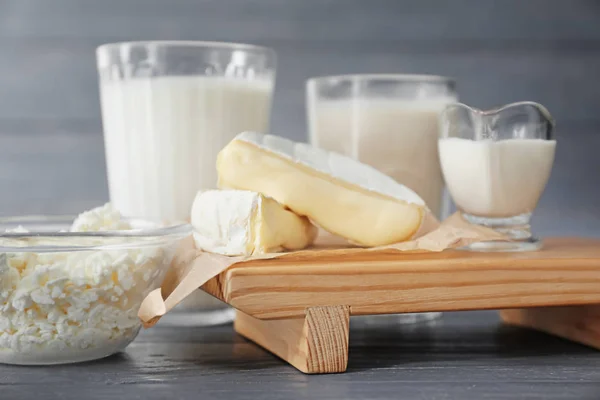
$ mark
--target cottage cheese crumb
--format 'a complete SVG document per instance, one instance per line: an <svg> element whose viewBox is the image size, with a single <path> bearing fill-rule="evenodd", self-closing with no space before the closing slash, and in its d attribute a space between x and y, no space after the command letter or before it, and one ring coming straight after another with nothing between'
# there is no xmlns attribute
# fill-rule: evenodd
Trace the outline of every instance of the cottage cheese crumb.
<svg viewBox="0 0 600 400"><path fill-rule="evenodd" d="M71 231L76 232L101 231L114 230L128 230L133 228L131 226L127 221L123 220L121 215L109 202L103 206L81 213L75 220L71 228Z"/></svg>
<svg viewBox="0 0 600 400"><path fill-rule="evenodd" d="M80 361L104 357L122 349L134 339L140 327L137 312L142 301L150 291L159 286L162 280L165 268L171 261L173 254L172 246L150 246L130 249L102 251L98 250L56 253L36 253L22 252L0 253L0 362L18 364L45 364ZM131 226L108 204L81 214L73 224L71 231L97 231L131 229ZM0 238L0 246L6 245Z"/></svg>

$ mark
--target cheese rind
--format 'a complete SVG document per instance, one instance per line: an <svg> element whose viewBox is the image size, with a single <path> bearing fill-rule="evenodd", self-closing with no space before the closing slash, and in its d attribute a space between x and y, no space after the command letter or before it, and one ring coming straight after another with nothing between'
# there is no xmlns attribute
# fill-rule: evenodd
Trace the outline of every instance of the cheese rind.
<svg viewBox="0 0 600 400"><path fill-rule="evenodd" d="M230 256L263 254L285 250L297 250L302 249L313 243L318 229L305 217L296 215L274 200L258 193L239 190L210 190L198 192L194 201L191 214L191 222L194 229L193 235L197 248L211 252Z"/></svg>
<svg viewBox="0 0 600 400"><path fill-rule="evenodd" d="M373 168L341 155L278 137L251 132L243 132L232 141L218 154L217 165L220 186L255 191L271 197L300 215L304 215L326 230L362 246L380 246L409 240L416 234L426 218L432 217L423 200L413 191Z"/></svg>

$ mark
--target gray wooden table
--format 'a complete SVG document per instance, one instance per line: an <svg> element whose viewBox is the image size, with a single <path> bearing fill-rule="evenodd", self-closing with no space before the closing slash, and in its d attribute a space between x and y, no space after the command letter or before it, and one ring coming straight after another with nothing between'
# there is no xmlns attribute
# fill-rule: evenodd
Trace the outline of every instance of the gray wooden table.
<svg viewBox="0 0 600 400"><path fill-rule="evenodd" d="M495 312L447 313L436 322L417 325L393 325L382 328L373 327L357 320L351 320L350 355L348 372L335 375L304 375L269 353L234 333L231 325L209 328L178 328L158 325L141 333L125 352L100 361L75 365L44 367L24 367L0 366L0 399L28 399L40 396L44 399L190 399L201 398L224 399L490 399L600 399L600 352L536 332L501 325Z"/></svg>

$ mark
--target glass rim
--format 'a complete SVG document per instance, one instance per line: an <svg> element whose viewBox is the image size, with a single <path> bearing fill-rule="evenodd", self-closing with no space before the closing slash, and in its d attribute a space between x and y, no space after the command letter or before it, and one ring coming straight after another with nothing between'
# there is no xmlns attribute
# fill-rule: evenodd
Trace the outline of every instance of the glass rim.
<svg viewBox="0 0 600 400"><path fill-rule="evenodd" d="M181 239L191 234L193 230L191 224L178 222L170 225L145 228L136 228L129 230L113 230L86 232L54 231L33 230L26 232L0 232L0 239L55 239L66 243L61 244L22 246L10 246L0 245L0 253L5 252L57 252L103 250L112 250L134 248L144 246L157 245L162 241L170 239ZM26 216L0 217L0 224L17 226L25 224L36 224L40 226L54 224L62 224L69 225L77 216L65 215L50 216L40 215L28 215ZM68 244L69 239L85 239L83 238L104 240L108 243L102 243L87 245L78 245ZM138 218L124 218L124 221L153 225L156 221ZM115 243L109 239L128 239L132 240L121 243ZM136 239L156 239L150 242Z"/></svg>
<svg viewBox="0 0 600 400"><path fill-rule="evenodd" d="M473 107L461 102L455 102L447 104L442 111L441 115L446 115L451 109L460 108L468 110L469 112L484 116L490 116L501 112L508 108L526 106L531 106L536 108L546 117L550 124L554 127L556 123L553 117L545 106L539 103L532 101L517 101L519 102L514 102L484 110L479 108Z"/></svg>
<svg viewBox="0 0 600 400"><path fill-rule="evenodd" d="M233 50L248 50L261 51L267 53L275 53L274 48L246 43L230 42L208 41L180 40L145 40L143 41L127 41L107 43L100 45L96 48L96 52L106 51L112 48L119 48L125 46L139 45L140 46L157 45L167 47L182 47L214 49Z"/></svg>
<svg viewBox="0 0 600 400"><path fill-rule="evenodd" d="M440 83L455 84L456 82L455 78L440 75L420 74L405 74L383 73L366 73L364 74L347 74L311 77L306 80L306 84L312 84L324 81L340 80L353 81L374 81L385 80L403 82L426 83Z"/></svg>

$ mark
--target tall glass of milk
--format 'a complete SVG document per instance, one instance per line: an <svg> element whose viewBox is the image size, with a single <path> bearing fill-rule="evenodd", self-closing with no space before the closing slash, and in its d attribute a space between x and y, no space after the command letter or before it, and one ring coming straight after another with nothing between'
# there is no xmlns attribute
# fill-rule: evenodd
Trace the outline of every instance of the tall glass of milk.
<svg viewBox="0 0 600 400"><path fill-rule="evenodd" d="M439 116L447 104L457 101L454 81L446 77L425 75L360 74L356 75L326 76L309 79L306 86L306 99L310 144L352 157L374 167L415 191L421 196L434 214L440 218L445 217L444 184L438 156ZM401 322L410 322L425 318L429 319L439 314L429 313L425 314L399 316ZM368 317L370 321L382 317Z"/></svg>
<svg viewBox="0 0 600 400"><path fill-rule="evenodd" d="M215 188L217 183L216 162L217 154L234 136L243 131L268 132L277 57L272 49L252 45L208 42L164 41L105 44L97 49L97 55L107 171L110 200L124 215L171 221L189 219L193 199L198 190ZM224 305L199 290L191 305L198 311L194 321L198 324L209 324L224 321Z"/></svg>
<svg viewBox="0 0 600 400"><path fill-rule="evenodd" d="M532 235L530 228L530 220L549 179L554 159L556 144L553 133L554 121L546 108L539 104L531 102L518 102L487 111L478 110L461 103L448 105L442 114L439 147L441 164L446 183L453 200L465 219L472 223L487 226L509 237L512 241L491 241L472 244L467 248L478 251L523 251L536 250L541 247L541 241Z"/></svg>

